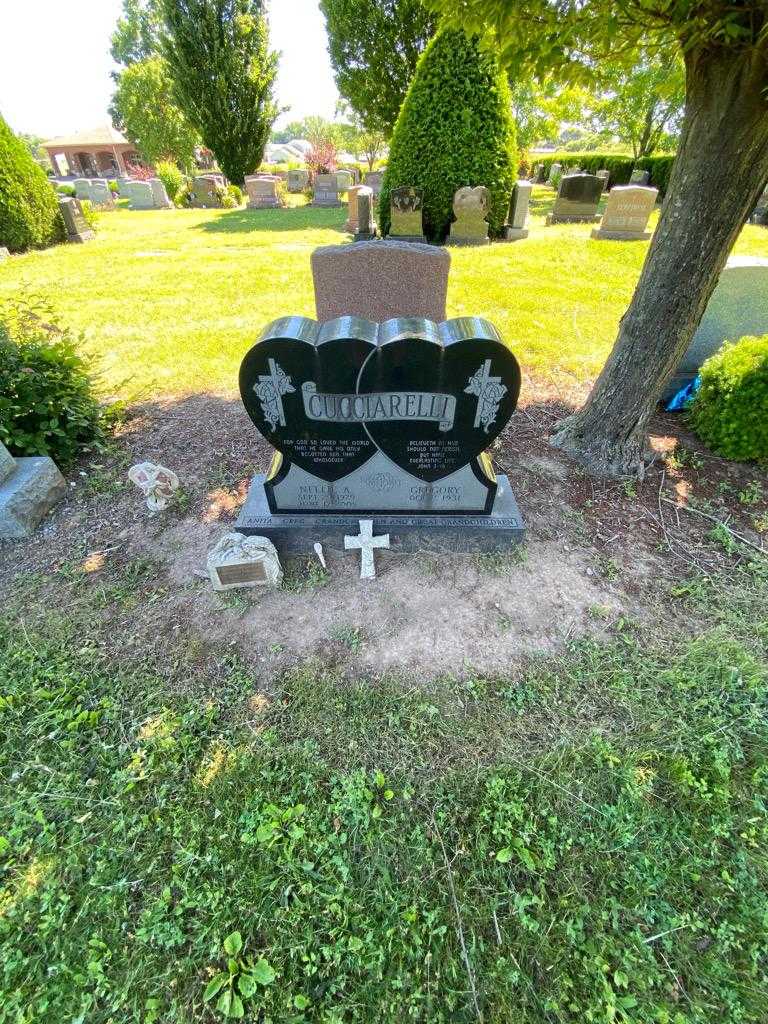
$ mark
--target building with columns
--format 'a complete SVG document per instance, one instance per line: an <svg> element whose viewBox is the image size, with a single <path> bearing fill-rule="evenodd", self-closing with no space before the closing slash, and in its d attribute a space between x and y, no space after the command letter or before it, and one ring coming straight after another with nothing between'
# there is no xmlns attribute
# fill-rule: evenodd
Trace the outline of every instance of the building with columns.
<svg viewBox="0 0 768 1024"><path fill-rule="evenodd" d="M88 131L54 138L42 143L56 174L60 176L105 177L109 178L128 175L127 164L143 164L134 145L109 124Z"/></svg>

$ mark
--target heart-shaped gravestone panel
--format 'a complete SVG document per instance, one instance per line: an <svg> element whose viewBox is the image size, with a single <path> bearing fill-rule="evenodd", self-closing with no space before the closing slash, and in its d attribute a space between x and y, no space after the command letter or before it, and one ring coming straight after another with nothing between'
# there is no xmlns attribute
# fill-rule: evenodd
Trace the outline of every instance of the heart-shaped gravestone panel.
<svg viewBox="0 0 768 1024"><path fill-rule="evenodd" d="M405 471L429 483L449 475L485 450L504 428L516 406L522 380L517 360L489 321L473 317L451 320L438 325L423 319L393 319L379 326L378 345L363 366L357 388L359 395L385 395L389 415L366 420L366 429L378 448Z"/></svg>
<svg viewBox="0 0 768 1024"><path fill-rule="evenodd" d="M297 466L326 481L336 481L363 465L376 451L361 419L354 417L351 406L361 368L376 347L377 324L355 317L342 317L321 325L305 317L287 317L270 324L244 358L240 371L240 391L247 412L260 431L275 448ZM335 399L340 414L333 418L325 413Z"/></svg>

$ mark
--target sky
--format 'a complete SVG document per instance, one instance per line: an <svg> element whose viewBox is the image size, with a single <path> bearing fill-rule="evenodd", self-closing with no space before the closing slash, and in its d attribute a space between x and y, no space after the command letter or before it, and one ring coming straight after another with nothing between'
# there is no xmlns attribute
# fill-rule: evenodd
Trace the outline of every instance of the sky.
<svg viewBox="0 0 768 1024"><path fill-rule="evenodd" d="M109 72L115 68L109 54L110 36L122 8L121 0L0 0L0 111L15 131L49 137L89 129L108 122L107 108L113 87ZM272 47L282 52L277 88L278 105L291 107L278 121L277 126L315 113L332 119L338 98L327 53L325 25L316 0L270 0L270 25Z"/></svg>

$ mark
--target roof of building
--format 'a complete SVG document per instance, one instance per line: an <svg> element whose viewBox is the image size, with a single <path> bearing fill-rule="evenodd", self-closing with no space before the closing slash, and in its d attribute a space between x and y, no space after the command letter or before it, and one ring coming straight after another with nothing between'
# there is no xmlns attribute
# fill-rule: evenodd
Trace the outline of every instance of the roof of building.
<svg viewBox="0 0 768 1024"><path fill-rule="evenodd" d="M74 148L79 147L91 148L97 146L105 146L110 147L114 145L127 144L128 140L111 125L108 124L67 136L58 136L46 141L41 145L48 147Z"/></svg>

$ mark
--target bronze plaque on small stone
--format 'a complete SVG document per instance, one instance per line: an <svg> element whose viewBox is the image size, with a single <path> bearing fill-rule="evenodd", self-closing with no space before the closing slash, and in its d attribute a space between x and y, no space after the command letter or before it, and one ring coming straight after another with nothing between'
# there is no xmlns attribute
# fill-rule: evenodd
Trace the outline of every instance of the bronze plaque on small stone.
<svg viewBox="0 0 768 1024"><path fill-rule="evenodd" d="M215 570L222 585L226 585L261 582L267 582L267 577L263 563L258 562L243 563L218 566Z"/></svg>

